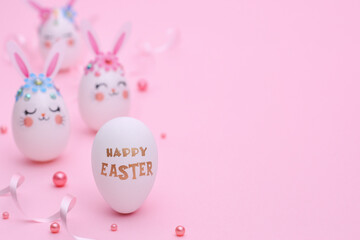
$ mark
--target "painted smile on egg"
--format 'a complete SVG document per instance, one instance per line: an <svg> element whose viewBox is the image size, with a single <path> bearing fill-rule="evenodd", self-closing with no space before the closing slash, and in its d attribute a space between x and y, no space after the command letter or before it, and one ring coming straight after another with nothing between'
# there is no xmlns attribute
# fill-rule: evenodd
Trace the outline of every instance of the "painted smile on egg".
<svg viewBox="0 0 360 240"><path fill-rule="evenodd" d="M50 117L44 118L46 117L41 117L43 118L37 118L41 121L47 121L51 118Z"/></svg>
<svg viewBox="0 0 360 240"><path fill-rule="evenodd" d="M109 93L109 96L115 96L119 94L119 92L113 92Z"/></svg>

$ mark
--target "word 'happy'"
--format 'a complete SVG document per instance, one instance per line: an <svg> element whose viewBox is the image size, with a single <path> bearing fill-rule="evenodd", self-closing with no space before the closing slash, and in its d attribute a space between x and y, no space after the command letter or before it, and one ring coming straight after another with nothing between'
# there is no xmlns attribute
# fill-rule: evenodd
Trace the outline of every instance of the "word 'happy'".
<svg viewBox="0 0 360 240"><path fill-rule="evenodd" d="M128 179L130 175L132 175L132 179L136 179L137 176L153 176L152 167L152 161L147 162L140 162L117 166L117 164L110 164L102 162L101 175L106 176L119 178L120 180L124 180ZM114 148L106 148L106 155L108 158L123 157L134 157L138 156L145 157L147 148L140 147L138 148L123 148L119 150L118 148L112 149Z"/></svg>

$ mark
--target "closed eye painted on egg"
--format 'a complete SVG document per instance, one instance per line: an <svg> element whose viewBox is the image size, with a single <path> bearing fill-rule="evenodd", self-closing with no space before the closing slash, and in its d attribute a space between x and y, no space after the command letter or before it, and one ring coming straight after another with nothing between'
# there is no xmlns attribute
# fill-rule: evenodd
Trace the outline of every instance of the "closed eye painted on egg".
<svg viewBox="0 0 360 240"><path fill-rule="evenodd" d="M26 110L24 111L25 115L34 114L35 113L37 109L35 107L35 110L31 111L33 112L30 112Z"/></svg>
<svg viewBox="0 0 360 240"><path fill-rule="evenodd" d="M122 85L126 86L126 82L122 81L120 81L116 84L119 86Z"/></svg>
<svg viewBox="0 0 360 240"><path fill-rule="evenodd" d="M54 110L49 107L49 110L52 112L60 112L60 107L59 106Z"/></svg>
<svg viewBox="0 0 360 240"><path fill-rule="evenodd" d="M44 37L46 40L50 40L54 37L51 35L44 35Z"/></svg>
<svg viewBox="0 0 360 240"><path fill-rule="evenodd" d="M109 86L105 83L98 83L100 84L96 84L95 87L97 89L101 86L107 87Z"/></svg>
<svg viewBox="0 0 360 240"><path fill-rule="evenodd" d="M72 37L72 33L70 32L63 35L65 37Z"/></svg>

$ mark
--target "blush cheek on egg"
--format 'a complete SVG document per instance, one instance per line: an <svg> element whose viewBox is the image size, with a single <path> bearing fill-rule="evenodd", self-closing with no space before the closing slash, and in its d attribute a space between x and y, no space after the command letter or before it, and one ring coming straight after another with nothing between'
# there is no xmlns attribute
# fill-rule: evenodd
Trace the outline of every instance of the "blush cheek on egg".
<svg viewBox="0 0 360 240"><path fill-rule="evenodd" d="M33 123L33 121L31 117L26 117L24 120L24 125L27 127L31 127Z"/></svg>
<svg viewBox="0 0 360 240"><path fill-rule="evenodd" d="M104 94L102 93L96 93L95 98L97 101L101 102L104 98Z"/></svg>
<svg viewBox="0 0 360 240"><path fill-rule="evenodd" d="M70 46L73 46L74 44L74 39L70 38L72 39L69 39L67 43L69 47Z"/></svg>
<svg viewBox="0 0 360 240"><path fill-rule="evenodd" d="M45 41L44 46L47 48L51 48L52 45L50 41Z"/></svg>
<svg viewBox="0 0 360 240"><path fill-rule="evenodd" d="M55 120L56 124L60 125L61 124L63 123L63 117L62 116L58 114L58 115L55 116Z"/></svg>
<svg viewBox="0 0 360 240"><path fill-rule="evenodd" d="M123 93L123 98L126 99L127 99L129 94L127 90L124 90Z"/></svg>

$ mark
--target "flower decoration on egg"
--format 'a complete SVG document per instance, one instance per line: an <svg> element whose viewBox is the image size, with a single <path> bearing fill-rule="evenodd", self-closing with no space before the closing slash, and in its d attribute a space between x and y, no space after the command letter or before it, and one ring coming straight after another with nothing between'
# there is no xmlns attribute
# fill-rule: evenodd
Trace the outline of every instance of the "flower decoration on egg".
<svg viewBox="0 0 360 240"><path fill-rule="evenodd" d="M27 101L31 99L31 94L27 93L27 94L23 95L25 90L29 89L30 90L34 93L39 92L44 92L44 93L49 89L55 89L57 94L60 95L59 91L55 86L52 81L51 78L47 77L43 74L35 75L37 74L31 73L28 78L25 79L25 85L21 87L20 88L17 92L16 95L16 101L17 101L24 95L24 99ZM56 96L52 96L55 94L50 94L51 99L56 99Z"/></svg>
<svg viewBox="0 0 360 240"><path fill-rule="evenodd" d="M84 70L85 71L85 75L86 75L94 70L94 68L96 61L90 61L86 66Z"/></svg>
<svg viewBox="0 0 360 240"><path fill-rule="evenodd" d="M101 53L98 56L97 54L96 61L97 63L100 68L104 68L107 71L112 70L116 71L118 68L123 71L123 66L119 63L118 58L117 56L111 53L105 53L107 54Z"/></svg>
<svg viewBox="0 0 360 240"><path fill-rule="evenodd" d="M46 92L47 88L53 87L53 84L50 78L47 77L43 74L39 74L37 77L35 73L31 73L29 77L29 78L24 79L26 84L24 86L25 89L29 89L30 88L34 93L38 91L45 92Z"/></svg>
<svg viewBox="0 0 360 240"><path fill-rule="evenodd" d="M17 91L16 96L16 101L17 101L23 96L24 88L25 87L19 87L21 88Z"/></svg>
<svg viewBox="0 0 360 240"><path fill-rule="evenodd" d="M62 12L63 16L71 22L73 23L74 22L74 18L75 18L77 14L76 12L71 5L68 5L62 8Z"/></svg>

